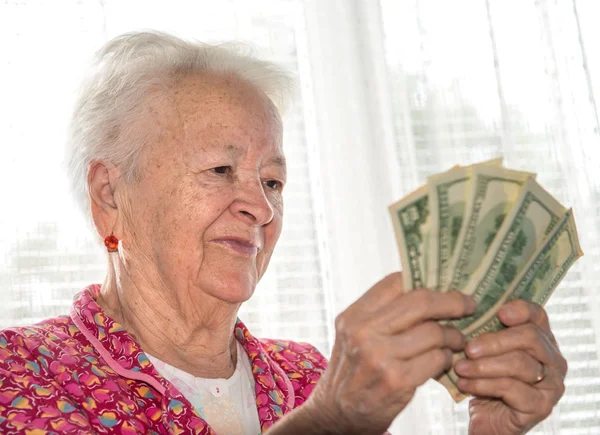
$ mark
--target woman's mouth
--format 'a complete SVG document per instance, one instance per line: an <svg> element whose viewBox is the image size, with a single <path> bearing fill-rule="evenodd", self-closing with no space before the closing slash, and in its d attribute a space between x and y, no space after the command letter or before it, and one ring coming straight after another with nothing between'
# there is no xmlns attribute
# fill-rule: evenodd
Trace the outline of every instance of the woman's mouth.
<svg viewBox="0 0 600 435"><path fill-rule="evenodd" d="M240 238L221 238L213 241L213 242L225 247L234 252L240 255L249 256L256 256L259 249L256 243L251 241Z"/></svg>

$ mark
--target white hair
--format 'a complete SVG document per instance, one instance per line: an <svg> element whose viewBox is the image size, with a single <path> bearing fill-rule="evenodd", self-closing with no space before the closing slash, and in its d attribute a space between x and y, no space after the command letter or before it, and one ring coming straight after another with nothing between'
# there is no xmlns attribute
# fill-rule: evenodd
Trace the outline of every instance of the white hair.
<svg viewBox="0 0 600 435"><path fill-rule="evenodd" d="M150 100L157 97L155 90L167 91L182 77L199 73L238 78L265 93L281 114L291 98L293 83L290 75L273 63L257 59L249 46L238 43L229 43L213 45L194 41L186 41L165 33L153 31L126 33L108 42L96 53L91 70L81 87L76 101L68 135L66 161L73 195L87 218L91 218L87 176L90 164L97 160L103 160L119 166L126 182L134 182L138 174L141 152L145 144L160 133L143 124L144 118L148 113Z"/></svg>

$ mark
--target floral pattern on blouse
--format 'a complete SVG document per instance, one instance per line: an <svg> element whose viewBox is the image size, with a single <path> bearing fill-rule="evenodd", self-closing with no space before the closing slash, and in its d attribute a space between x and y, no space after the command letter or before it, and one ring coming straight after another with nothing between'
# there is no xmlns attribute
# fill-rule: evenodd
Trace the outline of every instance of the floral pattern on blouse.
<svg viewBox="0 0 600 435"><path fill-rule="evenodd" d="M95 301L100 291L100 285L91 285L76 295L69 315L49 319L32 326L11 328L0 331L0 433L34 435L75 433L80 434L188 434L206 435L215 433L179 391L158 373L133 337L120 325L105 314ZM254 338L239 319L233 332L250 359L255 383L256 403L262 431L267 429L283 416L306 401L326 368L327 361L318 350L309 344L278 340Z"/></svg>

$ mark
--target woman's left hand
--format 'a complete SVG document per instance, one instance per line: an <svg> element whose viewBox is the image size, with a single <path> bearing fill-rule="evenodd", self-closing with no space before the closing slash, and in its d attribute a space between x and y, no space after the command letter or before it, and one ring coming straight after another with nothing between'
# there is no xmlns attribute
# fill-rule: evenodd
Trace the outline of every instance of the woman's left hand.
<svg viewBox="0 0 600 435"><path fill-rule="evenodd" d="M497 316L507 328L497 332L486 333L472 340L466 347L467 358L456 363L454 368L459 377L457 384L461 390L474 396L469 405L470 417L469 433L475 435L523 434L550 415L554 406L565 392L564 379L567 372L567 362L560 352L550 328L546 312L540 305L522 300L516 300L503 305Z"/></svg>

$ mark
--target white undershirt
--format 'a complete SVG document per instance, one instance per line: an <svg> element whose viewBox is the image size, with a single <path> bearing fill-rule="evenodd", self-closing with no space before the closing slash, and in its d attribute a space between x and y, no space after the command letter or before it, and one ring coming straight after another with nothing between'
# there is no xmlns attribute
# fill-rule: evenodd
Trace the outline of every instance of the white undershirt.
<svg viewBox="0 0 600 435"><path fill-rule="evenodd" d="M217 435L256 435L261 433L260 424L256 405L255 392L255 384L250 361L243 347L237 341L237 362L234 374L228 379L214 379L200 378L169 365L151 355L146 354L158 372L178 389L195 408L199 415L209 424Z"/></svg>

